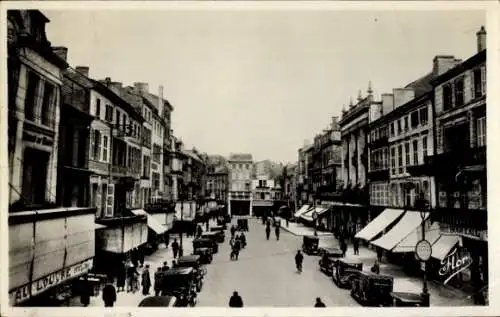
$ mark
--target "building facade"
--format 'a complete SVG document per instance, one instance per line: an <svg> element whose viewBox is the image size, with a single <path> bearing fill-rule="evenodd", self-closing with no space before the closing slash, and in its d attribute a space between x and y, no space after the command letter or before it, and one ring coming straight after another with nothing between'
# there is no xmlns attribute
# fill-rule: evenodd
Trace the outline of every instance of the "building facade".
<svg viewBox="0 0 500 317"><path fill-rule="evenodd" d="M436 181L437 206L431 217L440 224L441 235L456 235L460 236L458 255L463 256L469 254L472 259L472 264L469 273L470 278L468 282L479 290L488 283L488 259L486 149L487 145L486 130L486 30L482 26L477 35L478 53L442 74L433 81L433 93L435 108L435 127L436 135L435 154L428 159Z"/></svg>
<svg viewBox="0 0 500 317"><path fill-rule="evenodd" d="M229 184L227 163L225 157L212 155L208 157L207 172L207 179L206 192L205 196L215 201L217 205L225 205L227 201L228 193L228 184Z"/></svg>
<svg viewBox="0 0 500 317"><path fill-rule="evenodd" d="M252 203L253 199L252 194L252 180L253 160L251 154L242 153L240 154L230 154L228 161L229 173L229 182L228 209L229 215L251 215L252 209Z"/></svg>
<svg viewBox="0 0 500 317"><path fill-rule="evenodd" d="M70 107L87 110L83 104L62 98L61 89L64 79L64 71L68 66L66 59L67 50L52 48L46 37L45 27L49 20L39 10L9 10L7 14L8 82L8 145L9 179L9 304L13 306L25 305L30 306L59 305L58 298L70 289L72 281L92 270L95 241L94 208L86 207L84 186L77 189L79 193L75 199L71 199L65 194L58 198L58 181L62 180L58 173L63 163L64 168L86 165L79 152L68 148L59 154L60 147L66 145L66 137L71 134L65 125L60 137L60 117L62 112L66 115ZM82 113L75 130L89 123L87 116ZM58 202L63 202L69 207L61 207ZM74 274L62 274L62 272L74 272Z"/></svg>

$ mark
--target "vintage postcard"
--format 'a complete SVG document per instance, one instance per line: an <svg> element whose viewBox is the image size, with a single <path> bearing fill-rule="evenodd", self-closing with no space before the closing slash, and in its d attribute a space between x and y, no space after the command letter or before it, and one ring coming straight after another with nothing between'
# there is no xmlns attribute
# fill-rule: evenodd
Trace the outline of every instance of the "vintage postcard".
<svg viewBox="0 0 500 317"><path fill-rule="evenodd" d="M156 314L229 316L242 315L359 315L404 316L402 308L413 315L440 316L490 315L495 312L494 277L494 183L488 182L487 147L499 118L486 106L498 92L498 4L490 2L459 3L297 2L30 2L6 2L1 5L3 64L2 130L5 142L2 227L2 297L5 316L33 314L37 316L142 315Z"/></svg>

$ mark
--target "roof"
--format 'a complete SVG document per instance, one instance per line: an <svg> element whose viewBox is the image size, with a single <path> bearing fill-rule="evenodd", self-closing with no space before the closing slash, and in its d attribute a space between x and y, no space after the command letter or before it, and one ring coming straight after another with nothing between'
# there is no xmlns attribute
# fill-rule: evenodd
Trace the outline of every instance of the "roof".
<svg viewBox="0 0 500 317"><path fill-rule="evenodd" d="M157 108L160 98L159 96L150 93L146 93L142 96L145 98L151 103L153 104L155 108L159 111ZM172 105L165 99L163 99L163 105L166 106L172 111L173 109Z"/></svg>
<svg viewBox="0 0 500 317"><path fill-rule="evenodd" d="M235 161L237 162L242 161L246 162L247 161L253 161L253 159L252 154L246 153L231 153L228 160L233 162Z"/></svg>
<svg viewBox="0 0 500 317"><path fill-rule="evenodd" d="M478 53L477 53L468 59L457 65L446 72L435 78L432 82L433 85L437 85L454 77L458 75L466 70L471 68L485 61L486 61L486 50L484 50Z"/></svg>
<svg viewBox="0 0 500 317"><path fill-rule="evenodd" d="M435 77L433 73L431 72L420 78L410 83L403 88L409 88L413 89L415 94L415 98L416 98L432 90L433 89L432 82L432 81Z"/></svg>
<svg viewBox="0 0 500 317"><path fill-rule="evenodd" d="M164 272L164 275L186 275L192 273L194 269L191 267L178 267L167 270L168 271Z"/></svg>
<svg viewBox="0 0 500 317"><path fill-rule="evenodd" d="M193 159L201 162L202 160L198 155L191 150L183 150L185 149L181 150L181 153Z"/></svg>
<svg viewBox="0 0 500 317"><path fill-rule="evenodd" d="M64 77L66 77L71 80L86 88L91 89L93 88L95 84L94 83L91 79L72 68L66 68L63 73Z"/></svg>

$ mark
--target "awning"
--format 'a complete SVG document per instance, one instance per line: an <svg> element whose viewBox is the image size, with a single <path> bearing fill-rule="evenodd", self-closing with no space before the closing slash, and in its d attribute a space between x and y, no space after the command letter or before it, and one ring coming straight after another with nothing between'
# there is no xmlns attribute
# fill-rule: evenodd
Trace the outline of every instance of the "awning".
<svg viewBox="0 0 500 317"><path fill-rule="evenodd" d="M295 212L294 217L297 218L301 216L302 214L306 213L310 206L308 205L303 205L299 210Z"/></svg>
<svg viewBox="0 0 500 317"><path fill-rule="evenodd" d="M422 241L422 237L421 222L419 227L418 225L411 233L398 243L392 251L393 253L397 253L414 252L417 244L421 239ZM439 239L440 235L440 228L438 223L436 222L431 225L430 220L427 220L425 227L425 239L430 242L431 245L435 243Z"/></svg>
<svg viewBox="0 0 500 317"><path fill-rule="evenodd" d="M368 224L360 231L355 235L355 238L362 239L368 241L372 240L375 236L381 232L402 215L404 211L400 209L386 209Z"/></svg>
<svg viewBox="0 0 500 317"><path fill-rule="evenodd" d="M313 217L312 216L314 212L316 212L318 216L318 217L327 211L328 211L328 208L316 207L315 208L313 207L299 217L305 220L310 222L314 221Z"/></svg>
<svg viewBox="0 0 500 317"><path fill-rule="evenodd" d="M130 210L136 215L146 215L147 217L147 224L149 228L153 230L156 234L163 234L166 230L166 228L151 215L147 213L142 209L136 209L134 210Z"/></svg>
<svg viewBox="0 0 500 317"><path fill-rule="evenodd" d="M391 251L404 239L410 235L417 227L421 225L422 220L420 212L414 211L407 211L391 230L377 240L370 242L374 245L382 248L386 250ZM424 220L425 220L429 217L429 213L425 213Z"/></svg>
<svg viewBox="0 0 500 317"><path fill-rule="evenodd" d="M458 236L454 235L441 235L437 241L432 245L432 253L431 257L440 261L444 259L449 253L453 248L454 246L458 244L460 239Z"/></svg>

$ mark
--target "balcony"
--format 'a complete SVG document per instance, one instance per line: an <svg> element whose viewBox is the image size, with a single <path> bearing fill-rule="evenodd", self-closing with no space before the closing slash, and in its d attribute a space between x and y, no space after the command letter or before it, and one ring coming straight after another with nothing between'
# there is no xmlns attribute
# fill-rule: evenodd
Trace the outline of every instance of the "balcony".
<svg viewBox="0 0 500 317"><path fill-rule="evenodd" d="M431 220L447 225L451 227L460 228L468 228L479 231L483 230L487 230L487 211L478 209L474 210L470 209L446 208L439 208L431 212Z"/></svg>
<svg viewBox="0 0 500 317"><path fill-rule="evenodd" d="M486 164L486 147L481 147L477 148L467 148L463 150L457 150L451 151L436 155L425 157L425 163L431 166L430 172L434 175L441 175L447 172L456 173L457 168L469 166L484 165Z"/></svg>

